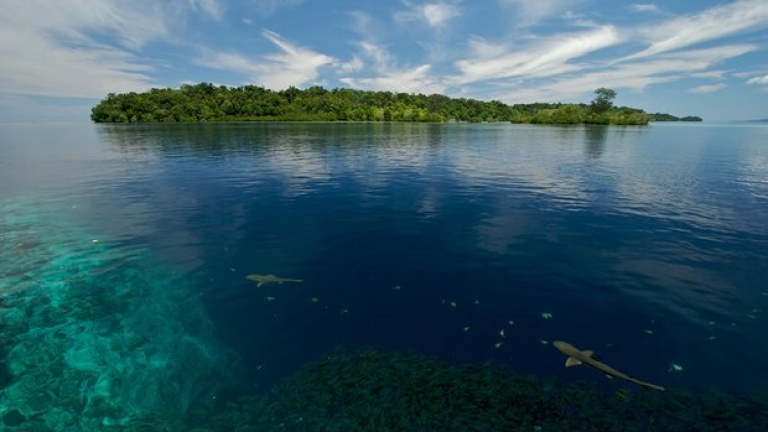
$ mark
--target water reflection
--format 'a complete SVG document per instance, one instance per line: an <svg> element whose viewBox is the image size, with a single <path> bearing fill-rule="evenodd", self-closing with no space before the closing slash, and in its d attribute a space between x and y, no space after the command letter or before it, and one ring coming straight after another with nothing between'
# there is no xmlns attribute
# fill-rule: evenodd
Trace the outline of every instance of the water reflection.
<svg viewBox="0 0 768 432"><path fill-rule="evenodd" d="M375 145L387 148L414 147L420 146L435 147L441 144L444 125L409 123L400 124L380 123L304 123L268 123L255 122L251 123L195 124L147 124L115 125L109 124L97 125L97 132L104 141L110 143L116 151L129 154L144 153L171 156L183 152L211 156L234 155L247 155L256 152L269 151L275 148L323 151L329 148L343 148L347 149Z"/></svg>
<svg viewBox="0 0 768 432"><path fill-rule="evenodd" d="M608 134L608 126L596 125L587 125L584 129L585 141L585 153L588 158L593 159L599 159L603 154L605 150L605 145Z"/></svg>

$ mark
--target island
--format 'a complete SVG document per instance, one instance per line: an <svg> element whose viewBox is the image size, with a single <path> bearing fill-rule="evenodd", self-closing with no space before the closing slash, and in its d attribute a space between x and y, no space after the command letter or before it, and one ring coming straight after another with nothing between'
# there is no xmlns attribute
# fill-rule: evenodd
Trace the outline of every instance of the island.
<svg viewBox="0 0 768 432"><path fill-rule="evenodd" d="M601 88L595 90L596 98L589 103L538 103L509 105L497 100L485 101L467 98L453 98L438 94L431 95L359 90L347 88L326 89L320 86L314 86L304 89L293 87L277 91L254 85L230 87L203 82L195 85L186 84L177 89L169 88L156 88L140 93L109 94L92 108L91 120L98 123L160 123L238 121L393 121L416 122L504 122L542 124L646 125L652 121L680 119L666 114L650 114L640 109L613 106L616 93L613 89Z"/></svg>

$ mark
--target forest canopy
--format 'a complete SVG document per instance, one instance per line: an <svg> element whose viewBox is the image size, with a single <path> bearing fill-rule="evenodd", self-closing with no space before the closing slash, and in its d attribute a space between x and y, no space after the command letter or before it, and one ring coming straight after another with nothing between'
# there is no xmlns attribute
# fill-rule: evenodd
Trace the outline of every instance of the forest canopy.
<svg viewBox="0 0 768 432"><path fill-rule="evenodd" d="M94 122L130 122L157 123L231 121L395 121L418 122L502 122L548 124L595 124L644 125L660 116L665 120L676 117L665 114L649 114L640 109L613 106L614 90L601 88L594 91L598 97L590 104L539 103L507 105L497 100L485 101L463 98L452 98L438 94L427 95L337 88L329 90L317 85L303 90L293 87L276 91L253 85L237 87L218 86L204 82L196 85L183 85L179 88L154 89L141 93L110 94L92 109L91 118Z"/></svg>

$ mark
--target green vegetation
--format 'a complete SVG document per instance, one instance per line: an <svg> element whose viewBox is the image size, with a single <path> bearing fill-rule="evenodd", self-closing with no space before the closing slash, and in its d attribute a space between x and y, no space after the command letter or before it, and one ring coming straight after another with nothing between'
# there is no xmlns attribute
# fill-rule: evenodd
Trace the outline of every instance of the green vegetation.
<svg viewBox="0 0 768 432"><path fill-rule="evenodd" d="M671 121L696 122L701 122L702 118L697 116L693 116L677 117L670 114L660 113L655 113L651 114L653 122L654 121L662 122Z"/></svg>
<svg viewBox="0 0 768 432"><path fill-rule="evenodd" d="M110 94L92 109L91 119L95 122L134 122L157 123L226 121L373 121L440 122L504 122L544 124L595 124L644 125L653 120L653 116L639 109L613 106L616 91L604 88L595 90L597 97L589 104L536 103L508 105L496 100L488 102L464 98L452 98L437 94L429 95L357 90L340 88L330 90L317 86L303 90L293 87L278 92L253 85L233 88L205 83L194 85L184 85L178 89L153 89L143 93Z"/></svg>
<svg viewBox="0 0 768 432"><path fill-rule="evenodd" d="M595 113L601 114L609 110L613 107L613 99L615 99L617 94L614 90L605 88L597 88L594 93L598 95L591 103L590 106L591 110Z"/></svg>
<svg viewBox="0 0 768 432"><path fill-rule="evenodd" d="M266 395L246 397L226 404L213 419L204 414L197 423L191 418L188 430L205 431L263 432L304 431L450 431L454 432L477 431L561 431L642 432L663 431L739 431L744 432L768 430L768 394L732 395L710 391L696 393L672 389L665 392L652 392L615 382L598 382L614 389L602 389L594 382L565 384L552 379L519 375L505 367L492 364L456 366L425 356L367 349L354 351L336 350L321 360L307 365L275 387Z"/></svg>

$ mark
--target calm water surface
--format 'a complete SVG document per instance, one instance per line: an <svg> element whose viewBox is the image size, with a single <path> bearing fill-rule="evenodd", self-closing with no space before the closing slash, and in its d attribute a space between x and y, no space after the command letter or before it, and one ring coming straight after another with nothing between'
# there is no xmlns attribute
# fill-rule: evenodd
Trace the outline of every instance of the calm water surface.
<svg viewBox="0 0 768 432"><path fill-rule="evenodd" d="M111 394L98 386L105 380L118 387L108 371L90 365L110 355L128 369L171 360L180 353L161 348L186 336L202 375L228 374L236 363L257 392L338 345L409 349L459 363L495 360L524 373L558 375L567 379L603 379L592 371L563 369L564 357L549 344L556 339L597 351L606 362L645 380L671 387L744 391L768 384L768 126L656 125L641 128L543 127L520 125L307 124L136 125L45 124L0 124L1 289L26 308L27 324L11 313L14 303L6 301L7 366L4 385L13 385L26 370L17 363L24 340L55 340L41 334L57 332L63 342L52 346L76 372L93 374L93 394ZM73 295L72 280L94 282L103 296L119 296L118 312L83 310L77 317L55 318L57 313L70 313L94 288ZM115 347L114 334L121 334L119 348L145 346L143 360L104 348L93 351L88 343ZM299 283L257 285L245 277L252 273L302 279ZM78 319L93 323L92 327L71 328ZM87 313L104 313L105 318L91 319ZM155 328L137 324L162 320ZM92 330L100 336L83 341Z"/></svg>

